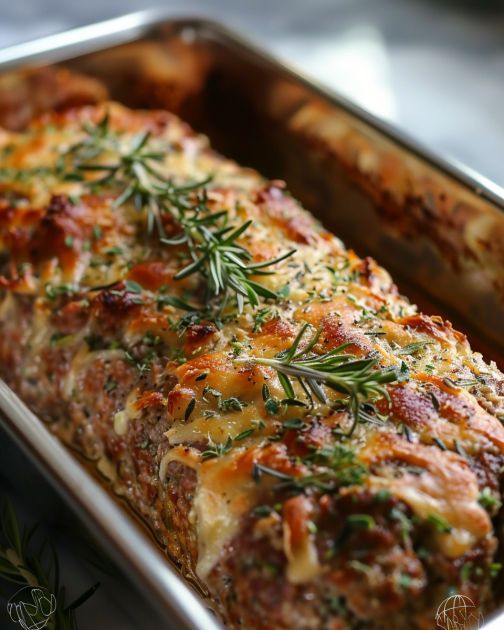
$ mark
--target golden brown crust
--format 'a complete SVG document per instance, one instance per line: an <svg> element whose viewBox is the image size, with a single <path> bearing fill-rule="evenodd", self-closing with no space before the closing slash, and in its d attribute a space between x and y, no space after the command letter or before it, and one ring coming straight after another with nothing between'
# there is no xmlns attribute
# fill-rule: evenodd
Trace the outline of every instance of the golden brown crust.
<svg viewBox="0 0 504 630"><path fill-rule="evenodd" d="M399 295L388 274L369 257L363 260L322 229L287 192L282 182L265 182L258 174L215 155L201 138L175 117L164 112L130 111L114 103L47 115L32 123L29 134L3 134L0 141L0 374L65 441L85 452L146 520L173 557L209 589L227 623L262 628L346 628L363 621L368 627L430 627L437 604L453 590L466 594L483 607L493 606L492 579L497 546L504 444L502 374L470 349L467 339L442 318L423 315ZM146 216L130 203L116 204L120 191L109 184L90 190L85 178L63 177L57 166L60 153L87 136L82 124L99 122L108 110L111 131L128 142L137 131L150 130L150 143L165 156L159 166L167 177L183 183L214 175L207 187L208 212L227 211L230 221L253 221L239 241L259 263L295 248L296 252L260 280L280 297L226 313L221 323L208 314L189 317L173 298L194 303L201 293L201 280L195 274L178 281L175 274L187 263L185 245L165 246L146 234ZM319 356L339 347L358 358L376 357L378 369L395 368L398 378L386 386L388 395L366 400L352 437L343 437L353 415L343 392L329 391L329 403L308 403L305 392L294 382L296 405L287 401L276 369L242 358L271 359L290 347L305 323L321 333L313 350ZM337 475L338 486L317 485L308 481L320 474ZM162 218L168 237L177 235L180 229L170 216Z"/></svg>

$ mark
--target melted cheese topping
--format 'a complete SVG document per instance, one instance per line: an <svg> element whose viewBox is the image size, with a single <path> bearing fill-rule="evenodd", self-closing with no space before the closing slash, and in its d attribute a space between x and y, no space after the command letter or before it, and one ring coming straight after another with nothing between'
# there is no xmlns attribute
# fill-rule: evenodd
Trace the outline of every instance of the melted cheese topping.
<svg viewBox="0 0 504 630"><path fill-rule="evenodd" d="M294 584L307 583L321 575L322 569L318 557L314 535L309 531L308 524L312 511L310 501L303 494L286 501L283 512L283 546L287 561L287 579Z"/></svg>
<svg viewBox="0 0 504 630"><path fill-rule="evenodd" d="M237 452L218 461L212 460L201 464L198 470L198 488L193 505L192 514L197 526L198 534L198 559L196 570L199 577L203 579L207 576L221 556L224 547L232 540L239 530L242 516L254 507L256 501L257 485L251 478L250 467L243 467L242 453Z"/></svg>
<svg viewBox="0 0 504 630"><path fill-rule="evenodd" d="M306 536L301 544L294 549L290 543L290 534L288 525L284 525L284 550L288 561L287 570L287 577L290 582L294 584L300 584L310 582L320 575L321 571L321 566L318 559L318 555L313 538L314 537Z"/></svg>
<svg viewBox="0 0 504 630"><path fill-rule="evenodd" d="M449 557L459 557L467 551L480 539L491 532L491 523L487 513L478 502L479 493L477 480L463 458L451 452L441 451L433 456L430 448L416 444L411 444L395 436L387 435L376 435L361 454L365 462L375 464L381 461L396 461L420 467L426 471L421 474L406 473L399 478L388 479L371 477L368 482L373 489L385 488L410 506L414 513L425 521L436 516L449 526L452 531L436 533L436 541L441 551Z"/></svg>
<svg viewBox="0 0 504 630"><path fill-rule="evenodd" d="M300 422L310 450L342 442L332 431L348 423L348 414L316 401L311 407L300 384L293 382L295 395L305 406L289 406L275 369L236 362L237 357L273 357L290 346L305 322L322 331L315 352L322 353L341 345L357 357L376 356L380 367L397 366L407 382L388 386L390 400L374 401L385 419L379 426L359 423L352 439L344 442L371 470L363 485L373 493L386 489L422 520L440 518L450 531L434 532L434 545L449 558L460 557L492 533L490 517L478 502L480 489L476 475L459 452L461 446L474 458L484 449L499 459L504 455L504 429L496 416L503 413L502 374L471 351L466 339L440 318L424 316L397 292L388 273L369 258L363 260L318 225L277 182L268 183L252 170L243 169L211 152L206 139L191 133L177 118L161 112L133 112L114 103L37 121L27 134L2 134L1 169L28 171L38 169L33 176L0 176L0 327L11 332L16 317L25 318L22 300L33 299L33 314L26 336L28 348L18 372L32 382L48 382L45 363L61 358L60 396L84 414L106 393L86 390L96 368L119 363L135 385L117 401L107 425L116 441L136 447L133 420L143 419L142 397L153 390L159 397L159 415L170 424L157 460L160 483L167 483L170 462L178 462L197 471L197 483L191 514L198 541L197 574L204 580L228 551L260 500L276 505L274 480L253 478L254 463L262 462L272 444L283 448L283 456L263 464L293 477L314 471L294 436L283 424L290 419ZM197 300L201 279L195 274L180 281L174 279L184 262L182 249L162 246L146 238L147 218L131 201L115 206L119 192L111 188L90 192L84 181L61 181L54 168L62 151L84 138L83 121L99 121L106 110L125 147L138 131L150 130L152 149L165 155L156 168L171 181L192 182L214 175L207 192L210 209L227 210L231 223L253 222L240 241L257 263L295 249L294 255L270 268L274 273L256 278L281 297L256 309L247 304L241 314L225 319L221 328L204 320L180 326L186 312L159 299L160 295ZM312 506L284 497L284 508L267 522L281 522L282 539L273 543L286 555L286 579L296 585L313 581L323 574L326 559L317 557L317 535L307 527ZM108 476L116 479L116 463L102 457L97 466ZM128 281L140 285L140 293L107 286ZM327 392L332 405L347 400L341 392ZM412 435L413 445L397 429L405 424ZM447 451L440 450L434 440L442 440Z"/></svg>
<svg viewBox="0 0 504 630"><path fill-rule="evenodd" d="M138 398L138 391L132 391L126 400L125 408L115 413L113 422L114 424L114 431L120 436L127 434L129 422L140 416L141 410L136 405Z"/></svg>

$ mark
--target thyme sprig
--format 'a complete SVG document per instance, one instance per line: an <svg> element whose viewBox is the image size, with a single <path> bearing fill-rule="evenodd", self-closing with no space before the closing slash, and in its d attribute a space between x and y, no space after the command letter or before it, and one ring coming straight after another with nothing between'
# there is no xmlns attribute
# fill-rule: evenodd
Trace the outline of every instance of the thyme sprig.
<svg viewBox="0 0 504 630"><path fill-rule="evenodd" d="M233 445L233 439L228 435L226 442L222 443L215 443L209 436L207 447L201 454L202 461L220 457L228 453L232 449Z"/></svg>
<svg viewBox="0 0 504 630"><path fill-rule="evenodd" d="M251 357L242 357L235 359L235 363L247 363L264 365L273 368L277 371L278 377L288 399L296 399L292 380L299 382L312 406L314 398L324 404L330 404L323 386L348 395L348 407L353 419L351 429L344 435L351 436L360 418L361 405L374 398L388 398L388 393L384 385L398 380L398 376L394 368L376 369L377 362L375 358L358 359L353 355L343 351L351 344L343 344L324 354L315 354L313 350L322 331L316 332L305 346L301 344L310 325L305 323L290 348L277 354L275 358Z"/></svg>
<svg viewBox="0 0 504 630"><path fill-rule="evenodd" d="M262 475L267 475L278 479L275 489L295 492L299 493L311 488L326 493L335 493L342 487L361 484L367 474L367 469L357 458L353 450L341 444L336 444L332 447L326 447L318 449L303 459L304 463L312 466L312 471L308 475L294 476L260 464L255 465L253 471L254 478L258 481Z"/></svg>
<svg viewBox="0 0 504 630"><path fill-rule="evenodd" d="M59 561L55 551L49 548L47 541L37 549L34 540L37 528L22 531L19 524L11 502L7 500L4 505L0 521L0 581L17 584L20 588L24 586L39 587L46 589L56 597L56 609L45 627L51 630L77 630L77 622L74 611L90 598L100 585L96 584L86 591L70 604L66 604L66 592L60 581Z"/></svg>
<svg viewBox="0 0 504 630"><path fill-rule="evenodd" d="M227 210L212 211L208 202L208 185L212 179L211 175L201 181L180 185L160 172L159 165L164 160L166 150L157 150L150 141L151 135L149 131L139 132L128 142L110 130L109 119L107 114L95 125L85 123L86 138L68 149L60 165L63 171L67 160L71 160L74 171L66 174L67 178L80 180L90 187L113 186L120 191L113 205L118 208L131 200L138 211L147 213L147 229L149 236L156 231L161 243L170 246L186 245L191 261L174 276L177 281L197 273L204 279L206 290L205 302L219 298L221 314L231 297L236 299L238 312L242 312L246 298L253 307L259 306L259 297L275 300L279 296L252 278L273 273L265 270L291 256L295 250L291 250L276 258L258 263L252 263L252 254L238 241L252 224L251 219L240 225L231 224ZM167 238L162 215L169 215L180 231L176 236ZM99 173L96 178L85 179L86 171ZM109 155L116 157L109 161Z"/></svg>

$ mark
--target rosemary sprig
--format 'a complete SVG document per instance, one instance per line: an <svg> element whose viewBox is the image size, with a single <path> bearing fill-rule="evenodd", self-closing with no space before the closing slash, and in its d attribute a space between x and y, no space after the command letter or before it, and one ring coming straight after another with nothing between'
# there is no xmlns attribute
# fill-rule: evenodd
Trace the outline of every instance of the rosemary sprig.
<svg viewBox="0 0 504 630"><path fill-rule="evenodd" d="M11 502L7 500L4 505L0 521L0 581L17 584L20 588L24 586L39 587L46 589L56 597L56 609L45 627L51 630L78 630L77 621L75 615L75 610L91 597L98 587L99 583L93 586L71 603L67 605L65 587L61 585L59 563L58 558L54 550L49 548L47 541L37 549L34 540L36 528L26 531L21 530Z"/></svg>
<svg viewBox="0 0 504 630"><path fill-rule="evenodd" d="M251 276L270 275L272 271L264 271L264 268L280 262L293 254L294 249L274 259L258 263L251 263L252 256L248 250L236 242L252 223L251 219L238 227L227 225L228 217L225 211L200 217L199 213L184 211L175 219L182 229L182 235L174 239L161 238L161 242L170 245L187 244L193 261L175 275L175 279L179 280L191 275L197 271L201 272L206 281L208 299L223 296L222 312L231 292L236 296L238 311L242 312L246 297L253 307L259 306L259 296L269 299L277 299L278 295L261 284L251 279Z"/></svg>
<svg viewBox="0 0 504 630"><path fill-rule="evenodd" d="M251 277L272 274L266 268L282 261L293 254L294 249L274 259L252 264L252 254L238 242L253 222L249 220L238 226L231 224L227 210L211 211L208 202L208 185L213 178L209 177L201 181L178 185L159 171L158 167L165 157L165 152L150 146L150 132L146 131L135 135L128 144L121 136L110 132L108 114L96 125L85 124L86 138L68 149L60 165L63 172L67 158L72 160L74 171L66 174L67 178L80 179L93 188L106 185L118 188L120 192L114 203L114 207L119 207L132 200L138 212L147 212L147 231L150 235L156 230L162 244L173 246L185 245L188 249L191 261L174 276L177 281L198 272L203 277L206 289L205 302L221 297L220 312L224 309L230 297L236 298L238 311L242 312L246 298L253 307L259 306L259 297L275 299L279 296ZM180 229L180 233L170 239L166 237L162 215L169 215ZM89 171L99 173L96 179L85 179L84 174ZM116 156L114 160L105 162L99 158L108 159L109 154Z"/></svg>
<svg viewBox="0 0 504 630"><path fill-rule="evenodd" d="M347 436L352 434L359 419L362 404L373 398L388 398L388 393L384 385L398 380L398 376L394 368L375 369L377 362L375 358L357 359L353 354L343 352L351 344L343 344L324 354L318 355L312 351L319 338L321 331L316 332L305 346L299 349L302 341L310 325L305 323L289 350L281 351L275 358L243 357L235 359L235 363L247 363L265 365L273 368L277 371L280 382L288 399L295 399L292 378L301 385L312 406L314 397L324 404L330 403L322 386L324 386L349 396L348 407L354 420Z"/></svg>

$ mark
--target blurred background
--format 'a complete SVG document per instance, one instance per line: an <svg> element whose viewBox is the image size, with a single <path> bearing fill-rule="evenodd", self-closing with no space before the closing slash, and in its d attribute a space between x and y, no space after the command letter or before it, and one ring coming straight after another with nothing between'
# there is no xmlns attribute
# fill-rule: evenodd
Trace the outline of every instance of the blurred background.
<svg viewBox="0 0 504 630"><path fill-rule="evenodd" d="M395 123L429 146L468 165L499 184L504 185L502 158L504 141L504 0L169 0L7 0L0 0L0 48L60 30L155 6L183 15L195 14L211 16L239 30L282 58L353 99L374 113Z"/></svg>
<svg viewBox="0 0 504 630"><path fill-rule="evenodd" d="M393 123L434 150L462 162L501 186L504 182L504 0L255 0L190 0L159 3L143 0L0 0L0 47L10 46L33 38L127 13L156 6L177 15L202 15L212 17L236 29L306 74L339 91L373 113ZM128 577L90 562L89 541L83 543L82 532L64 504L55 497L37 472L26 465L22 457L0 431L0 493L12 495L22 519L25 523L41 522L51 540L56 543L63 562L63 578L70 591L70 600L99 579L103 586L79 615L79 629L139 630L171 627L168 620L160 620L129 584ZM7 620L4 606L0 604L0 628L16 627Z"/></svg>

